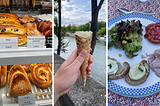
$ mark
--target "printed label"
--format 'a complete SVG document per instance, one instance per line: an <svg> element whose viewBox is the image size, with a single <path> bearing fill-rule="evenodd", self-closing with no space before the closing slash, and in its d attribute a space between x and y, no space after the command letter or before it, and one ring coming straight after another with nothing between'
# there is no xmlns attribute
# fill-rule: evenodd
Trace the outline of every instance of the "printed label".
<svg viewBox="0 0 160 106"><path fill-rule="evenodd" d="M18 37L0 37L0 49L17 49L18 47Z"/></svg>
<svg viewBox="0 0 160 106"><path fill-rule="evenodd" d="M45 36L27 36L27 47L30 48L45 48Z"/></svg>
<svg viewBox="0 0 160 106"><path fill-rule="evenodd" d="M29 105L30 106L35 105L35 94L29 94L31 95L18 96L19 104L19 106L28 106Z"/></svg>
<svg viewBox="0 0 160 106"><path fill-rule="evenodd" d="M0 101L0 106L3 106L3 102L1 98Z"/></svg>

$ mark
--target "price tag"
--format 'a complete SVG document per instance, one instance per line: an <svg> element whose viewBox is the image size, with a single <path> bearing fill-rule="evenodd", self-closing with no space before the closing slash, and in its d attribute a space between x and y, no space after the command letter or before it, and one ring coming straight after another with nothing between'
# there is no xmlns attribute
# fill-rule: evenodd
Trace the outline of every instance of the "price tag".
<svg viewBox="0 0 160 106"><path fill-rule="evenodd" d="M18 96L19 104L19 106L30 106L35 105L35 94L29 94L31 95Z"/></svg>
<svg viewBox="0 0 160 106"><path fill-rule="evenodd" d="M27 47L30 48L45 48L45 36L27 36Z"/></svg>
<svg viewBox="0 0 160 106"><path fill-rule="evenodd" d="M48 48L52 48L52 36L47 36L46 41L46 47Z"/></svg>
<svg viewBox="0 0 160 106"><path fill-rule="evenodd" d="M3 106L3 102L1 98L0 101L0 106Z"/></svg>
<svg viewBox="0 0 160 106"><path fill-rule="evenodd" d="M0 37L0 49L17 49L18 47L18 37Z"/></svg>

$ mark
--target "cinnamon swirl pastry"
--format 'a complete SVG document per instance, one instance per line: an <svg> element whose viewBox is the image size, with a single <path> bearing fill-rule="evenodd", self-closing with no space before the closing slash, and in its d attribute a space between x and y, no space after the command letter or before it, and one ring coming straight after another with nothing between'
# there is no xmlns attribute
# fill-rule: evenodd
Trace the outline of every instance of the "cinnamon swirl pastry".
<svg viewBox="0 0 160 106"><path fill-rule="evenodd" d="M45 63L32 63L30 64L29 65L29 70L32 70L33 66L37 65L38 64L47 64Z"/></svg>
<svg viewBox="0 0 160 106"><path fill-rule="evenodd" d="M52 61L51 63L47 63L47 64L52 70Z"/></svg>
<svg viewBox="0 0 160 106"><path fill-rule="evenodd" d="M35 65L34 65L32 69L30 74L28 75L30 76L28 76L31 81L32 82L39 87L44 89L45 88L49 87L52 83L52 71L50 67L45 64L37 64Z"/></svg>
<svg viewBox="0 0 160 106"><path fill-rule="evenodd" d="M7 71L7 66L5 64L4 66L0 66L0 87L4 87L6 83Z"/></svg>
<svg viewBox="0 0 160 106"><path fill-rule="evenodd" d="M31 85L26 73L24 69L21 65L13 65L10 69L8 76L8 78L9 92L10 96L19 96L27 94L30 92L31 92L32 88L31 90Z"/></svg>

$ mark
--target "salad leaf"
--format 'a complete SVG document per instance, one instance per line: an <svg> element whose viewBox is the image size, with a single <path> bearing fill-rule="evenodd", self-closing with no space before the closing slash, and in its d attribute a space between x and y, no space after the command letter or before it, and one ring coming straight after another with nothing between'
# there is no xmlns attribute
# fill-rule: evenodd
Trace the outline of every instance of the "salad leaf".
<svg viewBox="0 0 160 106"><path fill-rule="evenodd" d="M109 47L115 46L115 48L121 48L121 47L125 50L125 54L129 57L132 57L137 56L133 53L136 52L140 49L142 49L141 43L142 39L141 36L143 35L142 32L143 31L141 22L139 20L135 21L136 20L130 20L132 21L127 20L125 23L125 21L121 21L121 22L114 24L116 25L112 27L111 30L108 31L109 37Z"/></svg>

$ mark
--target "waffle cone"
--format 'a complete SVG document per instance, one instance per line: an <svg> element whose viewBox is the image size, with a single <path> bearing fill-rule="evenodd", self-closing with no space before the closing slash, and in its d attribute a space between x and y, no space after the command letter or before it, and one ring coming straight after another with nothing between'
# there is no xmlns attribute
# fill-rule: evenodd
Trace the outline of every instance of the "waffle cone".
<svg viewBox="0 0 160 106"><path fill-rule="evenodd" d="M87 74L87 70L86 70L88 66L88 62L90 53L91 42L92 38L92 32L82 32L80 33L76 33L75 38L76 38L76 42L77 46L78 54L84 49L87 51L87 55L83 63L80 68L81 69L81 73L83 82L83 86L87 85L86 84ZM85 36L86 34L87 36L86 38ZM82 34L83 36L81 36Z"/></svg>

